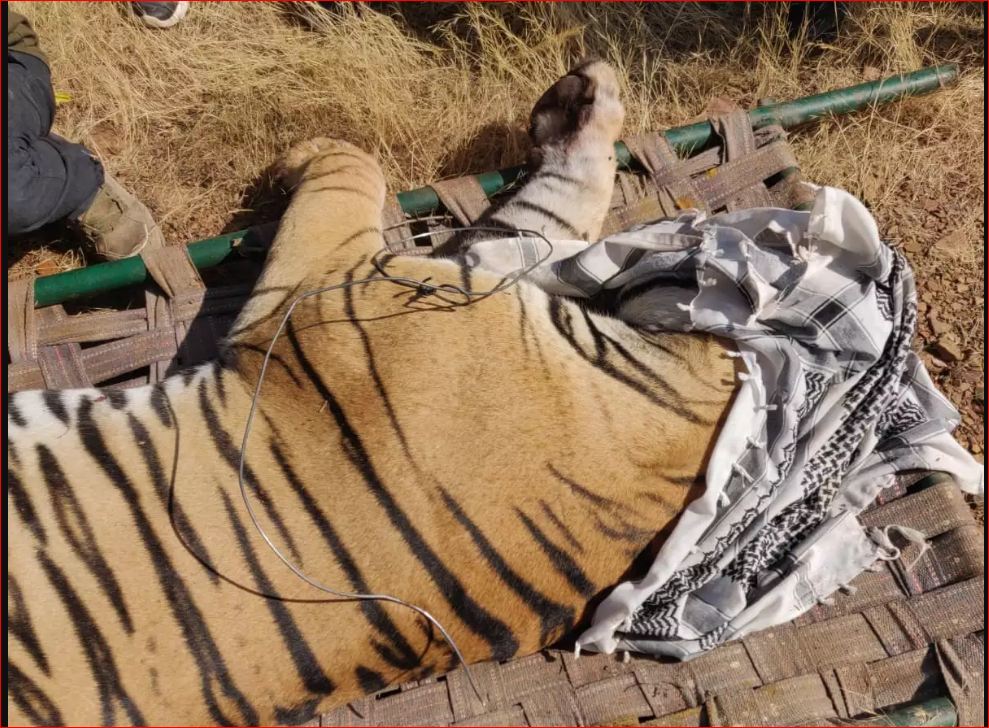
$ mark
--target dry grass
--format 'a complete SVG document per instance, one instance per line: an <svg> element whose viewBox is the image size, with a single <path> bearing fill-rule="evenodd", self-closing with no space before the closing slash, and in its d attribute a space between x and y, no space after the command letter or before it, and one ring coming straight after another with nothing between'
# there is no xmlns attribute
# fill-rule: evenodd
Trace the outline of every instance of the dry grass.
<svg viewBox="0 0 989 728"><path fill-rule="evenodd" d="M938 374L946 388L965 382L966 433L981 443L981 426L969 400L982 390L983 272L984 249L983 14L978 6L945 4L852 4L836 38L824 44L785 33L786 6L751 4L511 4L338 6L331 12L311 4L195 3L186 21L169 31L151 32L132 21L123 3L17 3L13 5L33 20L51 60L56 89L72 96L59 110L57 128L64 136L84 142L153 209L173 242L207 237L277 213L279 203L263 175L266 167L288 144L315 135L337 135L377 152L394 191L520 161L524 154L526 112L537 96L580 55L593 54L612 61L626 81L627 133L681 124L702 112L710 97L721 96L749 106L762 97L791 98L952 60L963 65L962 81L951 90L813 127L794 135L794 145L808 179L847 188L868 202L892 239L906 247L922 284L969 291L931 301L970 353L966 361ZM39 265L75 264L55 248L16 260L9 274L28 275Z"/></svg>

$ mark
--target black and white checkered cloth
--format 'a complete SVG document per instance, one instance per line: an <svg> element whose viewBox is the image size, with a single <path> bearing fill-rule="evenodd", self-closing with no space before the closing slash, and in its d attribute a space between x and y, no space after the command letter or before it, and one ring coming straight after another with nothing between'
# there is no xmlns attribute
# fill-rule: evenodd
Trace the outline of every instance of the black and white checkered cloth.
<svg viewBox="0 0 989 728"><path fill-rule="evenodd" d="M916 324L914 276L904 258L881 242L874 219L857 199L838 189L819 187L812 212L757 208L704 218L698 214L642 226L591 245L575 241L554 241L552 251L539 239L505 239L475 244L468 257L476 265L506 273L551 255L529 278L552 293L588 298L606 289L635 292L617 314L637 327L709 332L734 342L747 370L708 465L706 492L686 509L645 577L618 585L597 609L591 626L577 641L581 648L610 652L621 649L688 658L727 640L795 618L880 559L898 556L885 533L865 533L855 517L899 471L913 469L949 471L968 492L983 493L983 469L951 436L959 414L936 389L911 347Z"/></svg>

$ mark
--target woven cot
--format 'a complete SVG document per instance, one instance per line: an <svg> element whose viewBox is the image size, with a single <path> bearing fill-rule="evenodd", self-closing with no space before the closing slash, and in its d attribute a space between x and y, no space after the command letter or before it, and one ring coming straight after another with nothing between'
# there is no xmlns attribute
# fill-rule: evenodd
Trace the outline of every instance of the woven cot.
<svg viewBox="0 0 989 728"><path fill-rule="evenodd" d="M394 688L317 717L311 725L739 725L841 723L932 698L950 698L962 726L984 724L984 533L956 485L942 474L915 473L901 476L860 519L869 526L902 525L922 531L931 546L925 553L915 544L905 545L902 558L860 576L850 589L792 622L721 647L689 663L662 662L651 658L587 655L576 659L569 651L551 650L501 663L484 663L471 668L485 701L480 703L461 670ZM36 308L31 280L8 285L8 390L89 386L133 386L156 382L174 371L210 359L246 299L261 265L244 259L227 261L209 275L200 275L181 246L143 253L151 281L128 300L138 306L72 313L60 305ZM680 160L658 133L625 140L638 169L619 173L604 235L692 207L714 212L763 205L799 208L811 194L800 184L797 164L778 126L752 131L743 111L711 118L719 145ZM473 224L491 203L473 177L433 184L447 215L412 220L392 201L385 211L386 245L393 253L426 255L451 235L448 228ZM264 238L271 232L253 230L244 237Z"/></svg>

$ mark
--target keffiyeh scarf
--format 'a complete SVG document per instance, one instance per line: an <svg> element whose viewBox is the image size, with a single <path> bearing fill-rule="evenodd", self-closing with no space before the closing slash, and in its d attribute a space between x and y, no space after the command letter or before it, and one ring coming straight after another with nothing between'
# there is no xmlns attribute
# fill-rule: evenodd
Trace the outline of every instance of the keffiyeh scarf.
<svg viewBox="0 0 989 728"><path fill-rule="evenodd" d="M746 370L707 467L705 492L685 510L644 578L619 584L597 608L591 626L577 639L580 648L606 652L622 649L687 659L726 641L797 617L880 559L897 557L886 533L867 532L855 518L901 470L947 470L968 493L984 493L982 467L950 435L960 420L957 412L937 390L911 346L916 326L916 296L912 272L903 257L881 241L876 223L862 203L841 189L817 188L813 209L808 212L763 208L705 217L697 214L641 226L588 246L584 242L512 238L475 243L467 257L471 264L506 274L546 258L528 277L551 293L583 298L635 289L637 297L620 312L630 324L644 328L706 332L733 341Z"/></svg>

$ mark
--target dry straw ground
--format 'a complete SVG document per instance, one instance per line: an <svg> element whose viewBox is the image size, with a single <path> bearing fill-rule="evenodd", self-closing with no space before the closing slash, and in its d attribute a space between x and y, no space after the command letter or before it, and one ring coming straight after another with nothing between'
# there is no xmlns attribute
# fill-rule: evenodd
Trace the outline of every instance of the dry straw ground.
<svg viewBox="0 0 989 728"><path fill-rule="evenodd" d="M526 111L542 90L580 56L592 53L614 62L626 82L627 132L668 127L694 118L715 95L750 106L762 97L791 98L938 63L957 62L963 67L959 85L932 95L811 127L792 136L807 179L848 189L872 207L890 241L903 247L917 270L922 301L920 349L937 379L964 413L961 440L979 454L983 448L984 216L984 6L943 4L851 4L834 37L813 39L805 33L786 34L786 6L753 4L541 4L320 6L312 4L194 3L188 18L170 31L148 31L133 21L124 3L16 3L15 7L32 18L51 60L56 89L72 97L58 111L57 129L67 137L84 142L154 210L172 242L206 237L278 214L280 201L263 174L270 161L291 143L317 134L343 137L377 153L394 190L516 162L524 156ZM64 236L47 230L47 247L15 250L9 275L45 273L82 263L82 254Z"/></svg>

